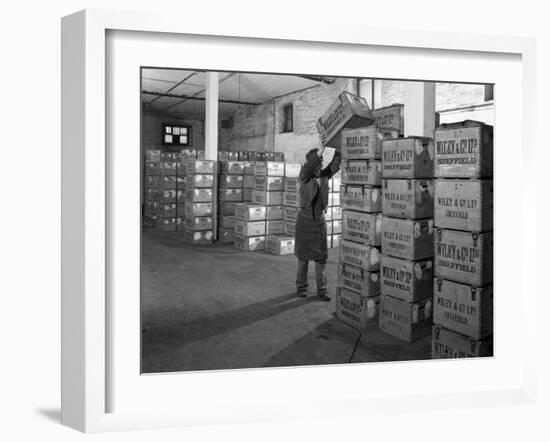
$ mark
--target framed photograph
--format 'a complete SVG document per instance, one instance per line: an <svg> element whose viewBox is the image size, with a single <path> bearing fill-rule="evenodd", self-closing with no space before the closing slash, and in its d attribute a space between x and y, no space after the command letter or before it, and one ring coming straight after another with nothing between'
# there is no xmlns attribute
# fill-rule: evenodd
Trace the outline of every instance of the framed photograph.
<svg viewBox="0 0 550 442"><path fill-rule="evenodd" d="M183 24L168 16L93 10L62 18L63 85L62 294L62 423L85 432L326 416L365 415L424 407L430 409L533 403L536 389L536 322L525 313L537 302L535 282L529 275L528 257L536 255L535 231L528 228L535 204L527 186L517 186L509 177L526 173L520 165L534 150L534 42L528 39L381 30L334 25L328 34L317 23L288 32L269 24L258 29L243 22L220 25L199 19ZM404 250L381 233L407 231L416 239L432 234L432 248L419 243ZM381 156L394 145L416 158L407 167L390 164L398 155ZM358 257L378 256L378 268L367 269L345 260L346 250ZM194 149L164 150L163 143L186 144L193 138ZM225 158L262 158L268 161L217 161L225 153ZM146 86L162 79L168 86L161 91ZM474 166L470 155L486 151L490 143L491 159L480 153ZM307 201L306 185L322 197ZM379 191L381 207L371 207ZM482 321L471 328L469 318Z"/></svg>

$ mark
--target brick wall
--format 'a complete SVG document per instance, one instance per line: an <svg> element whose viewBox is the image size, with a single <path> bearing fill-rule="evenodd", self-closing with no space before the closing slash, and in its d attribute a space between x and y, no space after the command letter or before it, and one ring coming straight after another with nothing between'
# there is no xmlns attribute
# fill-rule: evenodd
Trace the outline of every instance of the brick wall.
<svg viewBox="0 0 550 442"><path fill-rule="evenodd" d="M252 151L269 151L284 152L287 160L291 162L302 162L307 151L319 145L319 138L316 126L316 122L323 112L329 107L339 94L345 90L355 92L355 80L345 79L338 79L330 85L323 84L301 91L286 95L257 106L243 106L233 116L233 127L229 132L227 139L227 145L222 144L221 149L226 148L233 151L245 150ZM293 132L283 133L284 106L293 103Z"/></svg>

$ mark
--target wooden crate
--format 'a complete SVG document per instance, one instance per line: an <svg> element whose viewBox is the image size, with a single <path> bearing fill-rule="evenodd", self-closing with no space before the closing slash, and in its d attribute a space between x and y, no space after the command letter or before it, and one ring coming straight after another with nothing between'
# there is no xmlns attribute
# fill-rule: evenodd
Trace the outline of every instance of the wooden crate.
<svg viewBox="0 0 550 442"><path fill-rule="evenodd" d="M213 203L207 202L195 202L185 201L185 215L190 217L201 216L208 216L213 214Z"/></svg>
<svg viewBox="0 0 550 442"><path fill-rule="evenodd" d="M342 185L340 188L340 200L339 202L342 209L354 210L364 212L381 212L382 208L382 193L380 187L353 185Z"/></svg>
<svg viewBox="0 0 550 442"><path fill-rule="evenodd" d="M220 161L219 166L219 170L220 174L229 175L245 175L245 165L244 161Z"/></svg>
<svg viewBox="0 0 550 442"><path fill-rule="evenodd" d="M219 201L224 202L242 202L243 200L243 189L230 188L228 189L219 189L218 192L218 197Z"/></svg>
<svg viewBox="0 0 550 442"><path fill-rule="evenodd" d="M376 128L373 124L372 126L354 129L343 129L341 132L341 149L342 159L346 160L355 159L381 159L381 143L383 136Z"/></svg>
<svg viewBox="0 0 550 442"><path fill-rule="evenodd" d="M284 219L284 215L283 206L266 206L266 219L269 220L282 220Z"/></svg>
<svg viewBox="0 0 550 442"><path fill-rule="evenodd" d="M212 216L189 216L185 215L184 220L185 230L195 231L199 231L212 230L214 225Z"/></svg>
<svg viewBox="0 0 550 442"><path fill-rule="evenodd" d="M433 217L434 198L433 180L409 179L383 179L383 196L382 211L383 215L392 217L412 219L424 219Z"/></svg>
<svg viewBox="0 0 550 442"><path fill-rule="evenodd" d="M148 175L160 175L160 164L161 163L157 162L146 161L145 164L145 174Z"/></svg>
<svg viewBox="0 0 550 442"><path fill-rule="evenodd" d="M214 188L214 175L210 174L194 174L186 176L186 188Z"/></svg>
<svg viewBox="0 0 550 442"><path fill-rule="evenodd" d="M252 189L255 188L256 182L256 177L253 175L244 175L243 178L243 188L248 188Z"/></svg>
<svg viewBox="0 0 550 442"><path fill-rule="evenodd" d="M299 178L295 177L284 177L284 191L295 192L299 192L300 185L300 181Z"/></svg>
<svg viewBox="0 0 550 442"><path fill-rule="evenodd" d="M261 221L266 220L267 216L267 210L266 206L249 204L244 203L240 203L235 205L234 213L236 218L245 221Z"/></svg>
<svg viewBox="0 0 550 442"><path fill-rule="evenodd" d="M426 260L412 261L392 257L382 254L380 276L381 274L381 289L383 294L392 296L407 302L415 302L429 297L431 298L433 294L433 260Z"/></svg>
<svg viewBox="0 0 550 442"><path fill-rule="evenodd" d="M218 206L218 210L220 215L235 215L235 213L236 205L240 203L230 202L219 202Z"/></svg>
<svg viewBox="0 0 550 442"><path fill-rule="evenodd" d="M157 163L161 161L161 151L159 150L146 150L145 153L145 157L146 161L154 162L158 162Z"/></svg>
<svg viewBox="0 0 550 442"><path fill-rule="evenodd" d="M284 176L290 178L298 178L301 168L301 164L297 163L285 163L284 170Z"/></svg>
<svg viewBox="0 0 550 442"><path fill-rule="evenodd" d="M300 200L299 193L297 192L284 191L283 196L283 205L286 206L290 206L299 208L300 206Z"/></svg>
<svg viewBox="0 0 550 442"><path fill-rule="evenodd" d="M295 231L296 223L295 221L286 220L285 218L284 223L284 234L293 236L295 235Z"/></svg>
<svg viewBox="0 0 550 442"><path fill-rule="evenodd" d="M338 287L336 290L336 317L347 324L358 329L365 330L369 325L378 324L380 300L380 296L376 297L368 297L360 295L347 289Z"/></svg>
<svg viewBox="0 0 550 442"><path fill-rule="evenodd" d="M350 128L365 127L370 125L374 122L374 118L365 99L345 91L343 91L325 113L317 120L317 128L321 142L325 146L329 146L340 150L341 144L341 130L344 128Z"/></svg>
<svg viewBox="0 0 550 442"><path fill-rule="evenodd" d="M189 243L194 244L198 244L207 245L212 244L214 235L212 230L196 231L185 229L184 232L184 240Z"/></svg>
<svg viewBox="0 0 550 442"><path fill-rule="evenodd" d="M422 137L406 137L408 138L388 139L382 141L382 178L433 178L434 156L434 146L432 138Z"/></svg>
<svg viewBox="0 0 550 442"><path fill-rule="evenodd" d="M185 191L185 200L192 202L212 202L214 199L214 190L211 188L199 188L187 187Z"/></svg>
<svg viewBox="0 0 550 442"><path fill-rule="evenodd" d="M177 204L175 203L161 203L159 206L158 210L158 214L163 217L176 217L177 215Z"/></svg>
<svg viewBox="0 0 550 442"><path fill-rule="evenodd" d="M220 228L218 232L218 241L226 243L230 243L234 242L234 237L235 235L234 228Z"/></svg>
<svg viewBox="0 0 550 442"><path fill-rule="evenodd" d="M382 294L380 302L380 307L379 326L380 330L399 339L409 342L413 342L431 334L432 322L431 312L432 306L432 302L431 298L426 298L422 300L414 302L407 302L391 296Z"/></svg>
<svg viewBox="0 0 550 442"><path fill-rule="evenodd" d="M167 217L163 216L159 216L158 221L158 226L160 230L165 231L176 231L176 226L178 222L177 218L173 216L169 216Z"/></svg>
<svg viewBox="0 0 550 442"><path fill-rule="evenodd" d="M438 178L492 178L493 174L493 127L477 121L466 120L458 123L443 124L436 129L434 133L435 144L434 175Z"/></svg>
<svg viewBox="0 0 550 442"><path fill-rule="evenodd" d="M384 254L402 259L415 260L430 258L434 257L434 235L433 220L414 220L393 218L382 216L382 227L381 246Z"/></svg>
<svg viewBox="0 0 550 442"><path fill-rule="evenodd" d="M216 162L212 160L185 160L184 164L185 164L186 175L195 174L212 174L212 175L216 173Z"/></svg>
<svg viewBox="0 0 550 442"><path fill-rule="evenodd" d="M159 202L162 203L172 202L176 202L177 195L177 191L175 190L164 190L159 193Z"/></svg>
<svg viewBox="0 0 550 442"><path fill-rule="evenodd" d="M380 267L380 250L374 247L350 241L343 239L340 244L339 257L340 262L347 264L349 264L367 271L379 271Z"/></svg>
<svg viewBox="0 0 550 442"><path fill-rule="evenodd" d="M266 191L252 190L252 202L255 204L270 206L273 205L283 205L283 191Z"/></svg>
<svg viewBox="0 0 550 442"><path fill-rule="evenodd" d="M382 178L381 173L381 161L377 160L349 160L341 162L341 183L346 184L380 186Z"/></svg>
<svg viewBox="0 0 550 442"><path fill-rule="evenodd" d="M283 177L277 176L261 176L255 175L255 185L253 189L263 191L283 191Z"/></svg>
<svg viewBox="0 0 550 442"><path fill-rule="evenodd" d="M432 359L459 358L486 357L493 357L493 339L490 337L484 340L476 340L445 329L438 325L434 325L432 333Z"/></svg>
<svg viewBox="0 0 550 442"><path fill-rule="evenodd" d="M176 201L179 203L184 203L186 200L186 196L185 198L186 192L185 190L177 190L176 193Z"/></svg>
<svg viewBox="0 0 550 442"><path fill-rule="evenodd" d="M256 161L254 165L254 175L259 176L274 176L283 177L285 174L285 163L281 162L269 161Z"/></svg>
<svg viewBox="0 0 550 442"><path fill-rule="evenodd" d="M379 246L381 242L381 215L347 210L343 210L342 234L342 238L348 240L367 245Z"/></svg>
<svg viewBox="0 0 550 442"><path fill-rule="evenodd" d="M252 202L252 193L253 189L247 188L243 188L243 202Z"/></svg>
<svg viewBox="0 0 550 442"><path fill-rule="evenodd" d="M171 176L161 176L159 182L159 188L163 190L169 190L176 189L177 187L177 177L173 175L169 175Z"/></svg>
<svg viewBox="0 0 550 442"><path fill-rule="evenodd" d="M271 254L278 255L286 255L293 254L294 250L295 242L294 237L285 235L269 235L266 239L266 251Z"/></svg>
<svg viewBox="0 0 550 442"><path fill-rule="evenodd" d="M265 221L265 234L268 235L272 235L283 234L284 232L284 221L281 219L277 220L269 220Z"/></svg>
<svg viewBox="0 0 550 442"><path fill-rule="evenodd" d="M244 168L244 175L254 175L254 162L252 161L245 161L243 162Z"/></svg>
<svg viewBox="0 0 550 442"><path fill-rule="evenodd" d="M473 287L451 281L435 278L433 282L434 304L434 315L433 322L449 330L477 340L485 339L493 334L493 286Z"/></svg>
<svg viewBox="0 0 550 442"><path fill-rule="evenodd" d="M404 104L392 104L392 105L376 109L375 108L372 112L375 119L375 123L377 127L397 131L399 136L404 136Z"/></svg>
<svg viewBox="0 0 550 442"><path fill-rule="evenodd" d="M339 263L337 270L337 284L338 286L368 297L380 296L380 274L378 271L374 272L365 271L364 269L344 263Z"/></svg>
<svg viewBox="0 0 550 442"><path fill-rule="evenodd" d="M235 233L244 236L262 236L266 234L266 221L245 221L241 219L235 219Z"/></svg>
<svg viewBox="0 0 550 442"><path fill-rule="evenodd" d="M161 176L168 175L177 175L178 163L179 162L171 161L161 161L161 162L157 164L160 164L160 174Z"/></svg>
<svg viewBox="0 0 550 442"><path fill-rule="evenodd" d="M493 233L474 233L443 229L437 229L435 235L435 245L434 252L435 258L434 269L435 275L439 278L480 287L491 284L493 279Z"/></svg>
<svg viewBox="0 0 550 442"><path fill-rule="evenodd" d="M294 222L295 223L297 218L298 208L289 206L284 206L283 213L283 219L286 221Z"/></svg>
<svg viewBox="0 0 550 442"><path fill-rule="evenodd" d="M243 188L243 179L244 175L232 175L220 174L218 177L218 183L219 187L223 189L230 188L239 188L237 189Z"/></svg>
<svg viewBox="0 0 550 442"><path fill-rule="evenodd" d="M265 236L261 236L249 237L237 234L235 234L234 246L240 250L249 251L261 251L265 250Z"/></svg>
<svg viewBox="0 0 550 442"><path fill-rule="evenodd" d="M223 215L219 217L219 228L222 229L230 229L234 230L235 222L235 216L231 215Z"/></svg>
<svg viewBox="0 0 550 442"><path fill-rule="evenodd" d="M437 227L474 232L484 232L493 230L493 180L457 180L439 179L434 181L434 222Z"/></svg>

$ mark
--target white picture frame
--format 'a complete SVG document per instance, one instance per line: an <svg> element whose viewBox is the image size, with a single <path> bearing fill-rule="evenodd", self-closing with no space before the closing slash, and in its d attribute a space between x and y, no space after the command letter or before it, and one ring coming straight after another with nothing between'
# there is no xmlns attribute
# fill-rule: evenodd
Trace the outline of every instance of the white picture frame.
<svg viewBox="0 0 550 442"><path fill-rule="evenodd" d="M115 135L106 132L106 95L110 93L105 74L110 47L106 42L108 32L154 32L166 36L184 36L226 38L245 46L299 44L306 42L323 47L325 51L344 50L367 46L378 51L422 51L435 57L451 53L468 53L482 61L485 54L520 57L521 91L517 91L521 106L519 127L509 129L513 140L521 144L521 156L524 162L534 153L535 49L534 40L523 38L406 31L397 33L387 30L338 25L322 26L317 23L290 30L266 23L260 28L243 21L212 22L199 18L183 24L175 18L145 13L87 10L62 18L62 122L62 411L62 424L87 432L192 425L225 422L244 422L323 415L367 414L380 411L397 412L411 406L433 409L493 405L503 402L517 404L533 403L536 390L536 323L525 315L519 315L514 327L521 327L524 337L514 377L498 385L451 393L426 387L426 394L402 393L398 381L374 401L363 389L353 395L335 392L329 397L315 396L315 385L300 384L310 407L284 405L276 390L284 382L290 382L303 370L315 370L323 375L336 376L343 367L250 370L227 373L199 373L187 375L197 387L208 382L214 394L206 405L199 389L189 388L183 402L195 402L196 406L167 410L157 404L149 409L110 411L109 395L117 382L127 382L122 376L110 377L115 354L109 340L116 314L108 292L113 289L110 266L114 258L107 247L117 233L113 216L113 196L108 191L116 180L106 144L117 141ZM536 256L535 232L523 227L517 240L523 245L516 249L520 263L517 282L502 290L518 289L517 310L524 313L537 303L535 281L527 277L529 255ZM346 377L359 377L367 370L378 373L382 369L397 377L406 370L419 372L427 366L400 363L396 364L357 364L346 368ZM520 214L524 227L530 218L534 218L535 194L525 186L511 191L522 205ZM265 389L267 395L273 395L273 404L258 403L244 394L229 396L231 383L247 382L251 391ZM474 364L480 369L491 370L491 361L430 361L447 374L458 373ZM427 68L413 64L398 78L425 79L420 73ZM145 383L162 382L163 388L179 379L177 375L142 378ZM506 353L507 342L496 333L496 360ZM500 99L497 85L496 112L504 115L508 96ZM200 67L214 70L220 68L215 59ZM499 122L495 126L495 139L504 146L508 141L498 137ZM495 323L507 338L506 329L499 324L499 313L496 308ZM499 185L506 184L495 174L497 206ZM496 167L514 167L497 158ZM479 72L479 81L491 80L487 73ZM496 212L495 226L505 221ZM500 248L497 235L495 250ZM140 376L134 370L130 376Z"/></svg>

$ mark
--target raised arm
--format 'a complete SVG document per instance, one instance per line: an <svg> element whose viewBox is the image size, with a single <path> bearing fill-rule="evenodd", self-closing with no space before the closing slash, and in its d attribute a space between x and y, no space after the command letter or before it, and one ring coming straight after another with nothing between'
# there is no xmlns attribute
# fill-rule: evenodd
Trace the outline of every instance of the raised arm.
<svg viewBox="0 0 550 442"><path fill-rule="evenodd" d="M322 163L321 157L325 149L324 146L322 148L317 150L317 153L310 156L302 166L300 172L299 177L301 181L307 181L313 177L315 169Z"/></svg>
<svg viewBox="0 0 550 442"><path fill-rule="evenodd" d="M339 150L336 150L334 154L333 158L331 162L327 167L322 170L320 175L324 177L326 177L330 179L334 175L340 170L341 160L341 154Z"/></svg>

